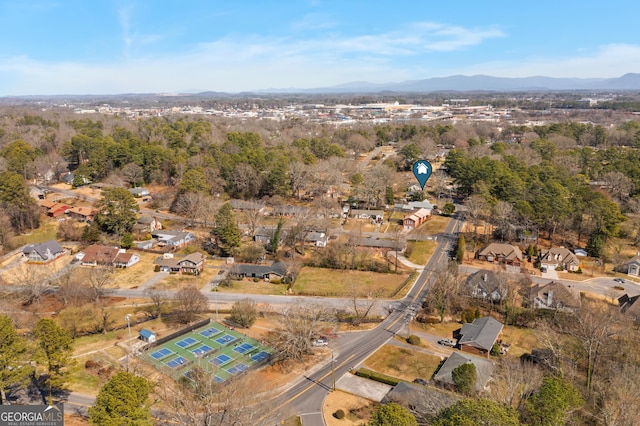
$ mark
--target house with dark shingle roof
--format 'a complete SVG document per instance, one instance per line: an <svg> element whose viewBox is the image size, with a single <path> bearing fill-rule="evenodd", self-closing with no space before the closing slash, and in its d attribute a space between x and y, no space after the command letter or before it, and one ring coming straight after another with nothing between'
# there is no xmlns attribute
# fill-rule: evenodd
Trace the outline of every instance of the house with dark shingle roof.
<svg viewBox="0 0 640 426"><path fill-rule="evenodd" d="M153 238L157 239L159 245L164 245L173 248L178 249L183 247L195 240L195 236L193 233L185 231L167 230L156 230L151 233Z"/></svg>
<svg viewBox="0 0 640 426"><path fill-rule="evenodd" d="M562 283L553 281L543 285L537 284L532 287L530 291L530 298L533 307L537 309L551 309L571 313L577 311L581 306L580 294L574 290L569 288Z"/></svg>
<svg viewBox="0 0 640 426"><path fill-rule="evenodd" d="M627 274L627 275L639 277L640 275L640 252L639 254L629 260L623 264L624 269Z"/></svg>
<svg viewBox="0 0 640 426"><path fill-rule="evenodd" d="M503 324L489 316L476 319L471 323L465 323L462 328L454 332L454 337L458 339L458 344L461 350L467 352L475 354L488 356L490 352L497 340L503 329Z"/></svg>
<svg viewBox="0 0 640 426"><path fill-rule="evenodd" d="M476 377L475 390L479 392L485 390L493 372L494 368L493 362L483 359L471 356L454 351L445 361L438 370L433 377L433 380L438 383L447 387L456 387L452 375L454 369L464 364L470 363L475 365L476 370Z"/></svg>
<svg viewBox="0 0 640 426"><path fill-rule="evenodd" d="M28 245L23 248L23 255L28 258L28 263L43 264L47 264L53 261L63 255L66 251L53 239L43 243L33 244Z"/></svg>
<svg viewBox="0 0 640 426"><path fill-rule="evenodd" d="M204 270L206 258L204 254L197 252L185 256L179 260L172 257L164 256L159 258L155 263L160 266L160 271L173 273L194 274L198 274Z"/></svg>
<svg viewBox="0 0 640 426"><path fill-rule="evenodd" d="M288 272L288 266L282 262L276 262L271 265L239 264L234 264L229 272L229 276L236 279L251 278L258 278L266 281L270 281L275 279L279 279L281 280L287 276Z"/></svg>
<svg viewBox="0 0 640 426"><path fill-rule="evenodd" d="M480 270L468 276L463 285L464 289L464 294L474 298L481 299L487 301L499 302L506 296L506 289L494 271L484 270Z"/></svg>
<svg viewBox="0 0 640 426"><path fill-rule="evenodd" d="M631 297L627 293L617 299L622 313L628 316L635 321L638 322L640 321L640 295L632 296Z"/></svg>

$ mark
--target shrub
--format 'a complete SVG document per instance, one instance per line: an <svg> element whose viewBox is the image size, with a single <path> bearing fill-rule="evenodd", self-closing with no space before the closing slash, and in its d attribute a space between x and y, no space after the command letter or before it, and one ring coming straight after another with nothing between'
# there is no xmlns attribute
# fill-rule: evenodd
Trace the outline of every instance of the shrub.
<svg viewBox="0 0 640 426"><path fill-rule="evenodd" d="M259 282L260 280L260 279L256 277L254 278L253 279L254 282Z"/></svg>
<svg viewBox="0 0 640 426"><path fill-rule="evenodd" d="M371 370L364 368L360 368L356 373L357 376L370 379L376 381L393 386L397 385L400 381L400 379Z"/></svg>
<svg viewBox="0 0 640 426"><path fill-rule="evenodd" d="M497 356L501 355L501 348L499 344L495 343L492 348L490 352L491 355L493 356Z"/></svg>
<svg viewBox="0 0 640 426"><path fill-rule="evenodd" d="M345 413L342 409L338 409L337 411L333 413L333 417L334 417L337 419L342 419L345 417Z"/></svg>
<svg viewBox="0 0 640 426"><path fill-rule="evenodd" d="M160 265L155 265L154 268L154 272L160 272L160 267L161 269Z"/></svg>
<svg viewBox="0 0 640 426"><path fill-rule="evenodd" d="M413 335L411 335L406 339L407 343L408 343L412 345L420 345L420 343L421 341L419 336Z"/></svg>

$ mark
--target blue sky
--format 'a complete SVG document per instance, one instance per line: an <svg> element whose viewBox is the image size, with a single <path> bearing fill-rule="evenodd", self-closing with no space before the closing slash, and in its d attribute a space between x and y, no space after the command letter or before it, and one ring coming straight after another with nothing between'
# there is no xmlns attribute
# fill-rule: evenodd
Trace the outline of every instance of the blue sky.
<svg viewBox="0 0 640 426"><path fill-rule="evenodd" d="M616 77L628 72L640 72L640 32L637 27L640 5L637 1L564 0L527 2L512 1L346 0L277 1L273 0L197 0L177 1L155 0L0 0L0 96L44 94L103 94L207 90L233 92L275 88L317 88L357 81L385 83L461 74L468 75L483 74L506 77L543 75L555 77Z"/></svg>

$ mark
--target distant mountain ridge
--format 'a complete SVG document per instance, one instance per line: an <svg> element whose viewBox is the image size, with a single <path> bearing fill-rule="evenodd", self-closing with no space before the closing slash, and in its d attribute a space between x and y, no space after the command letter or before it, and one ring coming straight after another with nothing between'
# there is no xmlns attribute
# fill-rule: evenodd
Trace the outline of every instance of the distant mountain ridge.
<svg viewBox="0 0 640 426"><path fill-rule="evenodd" d="M316 94L396 92L418 92L457 91L461 92L478 91L495 91L499 92L522 91L552 91L575 90L640 90L640 73L628 73L616 78L559 78L540 76L535 76L519 78L497 77L485 75L476 75L472 76L458 75L392 83L375 84L363 81L352 82L329 87L306 89L287 88L283 89L269 89L254 91L258 93L311 93Z"/></svg>

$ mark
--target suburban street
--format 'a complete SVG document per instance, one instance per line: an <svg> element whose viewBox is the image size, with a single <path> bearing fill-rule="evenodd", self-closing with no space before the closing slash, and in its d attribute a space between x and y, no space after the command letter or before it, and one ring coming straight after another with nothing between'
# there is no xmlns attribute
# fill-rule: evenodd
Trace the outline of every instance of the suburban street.
<svg viewBox="0 0 640 426"><path fill-rule="evenodd" d="M395 303L393 310L384 321L371 331L359 333L353 340L343 347L339 353L335 353L333 364L330 362L318 370L298 380L295 385L276 398L272 412L266 414L263 418L265 424L275 424L284 419L296 414L300 415L304 426L325 426L322 410L325 397L332 389L333 383L350 370L356 367L405 327L417 310L435 270L447 257L447 253L460 227L460 221L455 218L450 221L445 233L450 237L439 238L437 246L432 256L406 297Z"/></svg>

